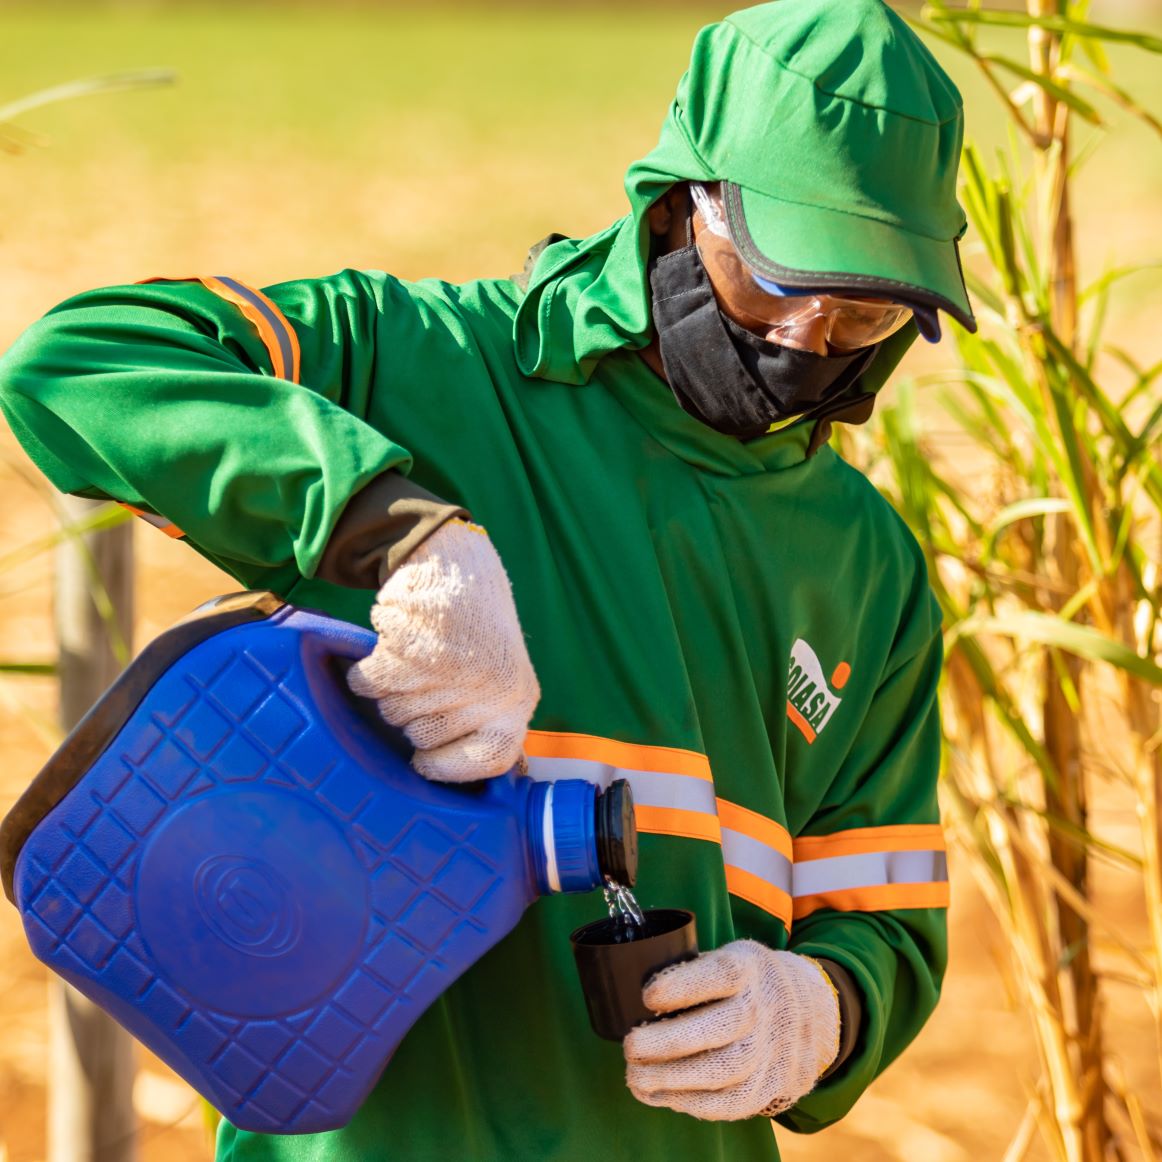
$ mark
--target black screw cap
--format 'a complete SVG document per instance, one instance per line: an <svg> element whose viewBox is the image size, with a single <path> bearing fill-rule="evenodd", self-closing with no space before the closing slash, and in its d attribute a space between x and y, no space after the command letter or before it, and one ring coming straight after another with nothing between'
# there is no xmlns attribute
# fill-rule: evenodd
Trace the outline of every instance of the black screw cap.
<svg viewBox="0 0 1162 1162"><path fill-rule="evenodd" d="M632 887L636 881L638 861L638 842L631 789L627 780L621 779L613 782L606 790L599 792L596 798L596 832L598 863L602 874L624 887Z"/></svg>

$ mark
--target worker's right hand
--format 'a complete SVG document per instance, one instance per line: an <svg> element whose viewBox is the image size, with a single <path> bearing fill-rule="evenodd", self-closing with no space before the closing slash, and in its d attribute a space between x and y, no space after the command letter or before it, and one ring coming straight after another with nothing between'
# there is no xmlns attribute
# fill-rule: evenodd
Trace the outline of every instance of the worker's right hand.
<svg viewBox="0 0 1162 1162"><path fill-rule="evenodd" d="M521 632L508 577L488 535L482 527L456 518L440 527L393 572L379 591L370 618L380 638L372 653L351 668L347 681L356 694L375 699L385 721L402 729L416 748L412 765L424 777L443 782L465 782L502 774L520 761L527 727L541 692Z"/></svg>

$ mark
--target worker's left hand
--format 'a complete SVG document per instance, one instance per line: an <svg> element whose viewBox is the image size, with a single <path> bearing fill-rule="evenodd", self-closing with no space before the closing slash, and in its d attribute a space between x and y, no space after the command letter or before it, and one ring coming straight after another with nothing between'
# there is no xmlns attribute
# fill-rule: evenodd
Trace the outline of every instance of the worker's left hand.
<svg viewBox="0 0 1162 1162"><path fill-rule="evenodd" d="M624 1039L628 1087L639 1101L711 1120L735 1120L781 1113L807 1094L839 1053L839 1002L831 981L817 962L799 954L772 950L756 942L742 939L663 970L649 980L643 994L646 1005L659 1014L676 1014L634 1029Z"/></svg>

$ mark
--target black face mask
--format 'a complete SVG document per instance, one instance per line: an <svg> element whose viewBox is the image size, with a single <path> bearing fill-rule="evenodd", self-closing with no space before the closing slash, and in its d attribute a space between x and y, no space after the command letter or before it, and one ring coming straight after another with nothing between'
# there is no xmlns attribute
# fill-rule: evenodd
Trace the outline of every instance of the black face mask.
<svg viewBox="0 0 1162 1162"><path fill-rule="evenodd" d="M872 360L879 346L868 348L843 356L823 356L761 339L721 313L695 244L661 255L650 271L655 326L658 331L661 359L670 388L685 411L717 431L745 440L764 435L777 422L820 410L851 386Z"/></svg>

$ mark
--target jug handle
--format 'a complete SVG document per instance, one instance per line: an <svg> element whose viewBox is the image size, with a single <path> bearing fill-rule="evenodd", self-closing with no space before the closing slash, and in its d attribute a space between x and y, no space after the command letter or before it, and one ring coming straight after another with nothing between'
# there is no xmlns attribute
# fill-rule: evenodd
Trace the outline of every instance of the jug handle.
<svg viewBox="0 0 1162 1162"><path fill-rule="evenodd" d="M313 690L320 712L327 713L337 704L360 720L392 748L393 752L410 766L415 748L402 729L391 724L382 718L374 699L355 694L348 685L347 674L353 665L368 653L368 633L353 626L359 633L312 633L305 638L310 650L304 650L305 669L308 675L318 672L325 673L335 698L333 703L318 697L320 691ZM511 792L502 789L507 785L510 789L518 779L527 778L527 763L523 754L517 763L503 774L459 784L432 782L444 786L454 786L489 800L507 800Z"/></svg>

